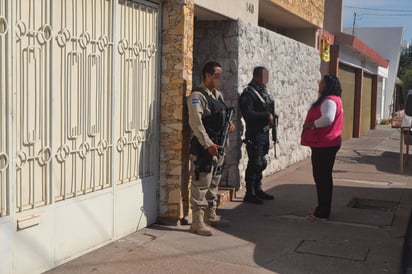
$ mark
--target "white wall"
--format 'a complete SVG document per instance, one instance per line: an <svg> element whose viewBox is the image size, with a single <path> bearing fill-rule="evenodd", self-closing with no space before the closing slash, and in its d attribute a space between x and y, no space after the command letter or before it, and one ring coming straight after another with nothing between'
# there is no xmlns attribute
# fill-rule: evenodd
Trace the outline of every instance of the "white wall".
<svg viewBox="0 0 412 274"><path fill-rule="evenodd" d="M382 114L382 118L388 118L390 115L390 106L392 103L392 95L394 91L395 81L398 71L400 54L403 34L403 27L390 27L386 28L355 28L355 36L364 42L386 59L389 60L388 75L384 91L384 98ZM352 28L345 28L343 32L352 33Z"/></svg>
<svg viewBox="0 0 412 274"><path fill-rule="evenodd" d="M387 80L388 79L379 77L380 80L378 81L377 102L377 118L376 116L377 121L379 121L383 119L384 115L383 113L385 108L385 88Z"/></svg>

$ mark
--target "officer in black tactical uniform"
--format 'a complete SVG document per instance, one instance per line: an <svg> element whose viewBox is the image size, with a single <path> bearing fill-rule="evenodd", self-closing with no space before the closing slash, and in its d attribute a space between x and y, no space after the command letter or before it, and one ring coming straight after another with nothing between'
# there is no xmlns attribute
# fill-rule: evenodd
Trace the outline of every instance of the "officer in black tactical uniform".
<svg viewBox="0 0 412 274"><path fill-rule="evenodd" d="M245 140L248 157L249 158L245 176L246 184L246 194L244 198L244 202L248 202L256 204L262 204L264 200L273 200L274 196L268 194L263 191L261 187L262 173L267 165L266 155L269 150L269 131L274 126L276 117L274 101L271 95L267 92L266 85L268 81L268 70L263 67L255 67L253 73L253 79L243 91L239 99L239 107L246 123L246 138Z"/></svg>

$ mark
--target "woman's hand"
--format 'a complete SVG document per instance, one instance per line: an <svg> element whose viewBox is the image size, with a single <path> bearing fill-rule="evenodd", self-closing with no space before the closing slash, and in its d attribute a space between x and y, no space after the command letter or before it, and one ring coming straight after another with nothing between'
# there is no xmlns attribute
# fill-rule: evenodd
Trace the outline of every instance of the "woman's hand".
<svg viewBox="0 0 412 274"><path fill-rule="evenodd" d="M314 122L305 122L303 125L303 129L311 129L315 128L315 126Z"/></svg>

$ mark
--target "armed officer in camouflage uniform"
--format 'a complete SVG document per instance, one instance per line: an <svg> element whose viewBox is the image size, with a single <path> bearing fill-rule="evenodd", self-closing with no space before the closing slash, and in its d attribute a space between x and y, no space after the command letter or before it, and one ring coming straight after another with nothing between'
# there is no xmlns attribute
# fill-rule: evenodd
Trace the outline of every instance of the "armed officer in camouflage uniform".
<svg viewBox="0 0 412 274"><path fill-rule="evenodd" d="M193 134L190 151L191 155L191 195L190 200L193 218L190 231L197 234L208 236L212 235L212 231L208 225L214 226L225 225L229 223L216 214L217 198L217 193L224 161L224 157L219 154L219 143L218 139L222 132L227 108L224 102L222 94L217 89L220 85L222 74L222 67L216 62L209 62L204 65L202 72L203 83L195 88L187 99L188 112L189 116L189 124L192 130ZM236 129L231 121L229 131L232 132Z"/></svg>
<svg viewBox="0 0 412 274"><path fill-rule="evenodd" d="M263 67L255 67L253 73L253 79L243 91L239 99L239 107L246 124L245 140L248 157L248 163L245 176L246 186L246 194L244 198L244 202L258 204L262 204L264 200L273 200L274 196L268 194L263 191L261 187L262 183L262 173L267 165L266 155L269 150L269 131L274 125L276 117L275 111L274 100L267 90L266 85L268 81L268 70Z"/></svg>

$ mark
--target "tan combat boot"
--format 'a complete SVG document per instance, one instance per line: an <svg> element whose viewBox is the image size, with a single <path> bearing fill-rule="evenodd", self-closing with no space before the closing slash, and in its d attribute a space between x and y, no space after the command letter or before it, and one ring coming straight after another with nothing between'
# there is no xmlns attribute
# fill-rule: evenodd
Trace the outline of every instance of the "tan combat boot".
<svg viewBox="0 0 412 274"><path fill-rule="evenodd" d="M211 230L204 222L204 212L202 209L198 209L200 210L193 211L192 216L193 216L192 221L192 223L189 231L196 234L204 236L210 236L212 235L212 231Z"/></svg>
<svg viewBox="0 0 412 274"><path fill-rule="evenodd" d="M216 214L216 207L212 206L208 206L206 209L204 219L205 223L212 226L217 227L226 227L230 225L229 221L224 219L220 216Z"/></svg>

